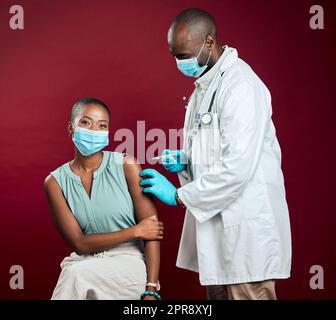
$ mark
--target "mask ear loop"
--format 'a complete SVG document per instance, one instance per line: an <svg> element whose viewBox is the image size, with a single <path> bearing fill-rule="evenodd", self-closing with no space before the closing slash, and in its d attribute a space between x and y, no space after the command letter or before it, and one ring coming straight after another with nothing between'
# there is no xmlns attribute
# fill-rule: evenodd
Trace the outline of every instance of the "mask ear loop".
<svg viewBox="0 0 336 320"><path fill-rule="evenodd" d="M201 53L206 41L206 39L205 39L199 52L197 56L196 57L197 60L200 54ZM208 58L205 64L206 65L207 65L210 59L212 52L211 50L209 53L209 54Z"/></svg>
<svg viewBox="0 0 336 320"><path fill-rule="evenodd" d="M206 41L206 39L205 39L200 49L198 54L197 54L196 58L198 58L200 54L201 53Z"/></svg>
<svg viewBox="0 0 336 320"><path fill-rule="evenodd" d="M75 129L76 129L76 127L73 122L70 122L72 127Z"/></svg>
<svg viewBox="0 0 336 320"><path fill-rule="evenodd" d="M74 124L70 121L71 128L74 128L75 130ZM71 134L71 132L69 132L69 137Z"/></svg>
<svg viewBox="0 0 336 320"><path fill-rule="evenodd" d="M206 63L205 62L205 66L206 64L207 66L210 59L212 52L213 51L210 51L209 56Z"/></svg>

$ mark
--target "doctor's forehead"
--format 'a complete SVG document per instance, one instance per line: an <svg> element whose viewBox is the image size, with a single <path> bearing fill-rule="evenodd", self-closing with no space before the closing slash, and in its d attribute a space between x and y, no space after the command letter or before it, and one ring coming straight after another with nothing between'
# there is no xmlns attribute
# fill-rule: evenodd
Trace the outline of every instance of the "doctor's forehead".
<svg viewBox="0 0 336 320"><path fill-rule="evenodd" d="M170 53L174 55L175 56L186 54L192 54L194 50L195 42L195 38L187 27L180 26L176 27L176 28L172 27L169 29L167 37L169 49Z"/></svg>

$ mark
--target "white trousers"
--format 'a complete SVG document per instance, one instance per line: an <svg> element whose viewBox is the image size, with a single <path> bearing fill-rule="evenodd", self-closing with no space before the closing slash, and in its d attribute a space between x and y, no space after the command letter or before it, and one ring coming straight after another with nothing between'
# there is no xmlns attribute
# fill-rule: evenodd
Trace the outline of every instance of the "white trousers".
<svg viewBox="0 0 336 320"><path fill-rule="evenodd" d="M53 300L140 300L140 295L145 291L147 276L146 268L143 251L141 244L134 242L128 242L119 245L107 251L86 255L79 255L74 252L69 256L63 259L60 266L62 270L51 298Z"/></svg>

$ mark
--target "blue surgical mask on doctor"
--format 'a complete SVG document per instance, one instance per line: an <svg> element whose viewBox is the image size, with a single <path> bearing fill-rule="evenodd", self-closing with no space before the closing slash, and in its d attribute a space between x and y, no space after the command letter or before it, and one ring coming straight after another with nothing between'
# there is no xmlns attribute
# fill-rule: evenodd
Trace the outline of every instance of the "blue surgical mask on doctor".
<svg viewBox="0 0 336 320"><path fill-rule="evenodd" d="M200 66L198 62L198 58L202 51L205 44L205 39L200 50L196 57L191 58L187 59L180 59L174 58L176 59L177 67L184 75L192 77L196 77L196 78L202 75L205 70L207 69L209 60L210 60L211 55L211 51L210 50L209 55L205 65L201 66Z"/></svg>
<svg viewBox="0 0 336 320"><path fill-rule="evenodd" d="M101 150L109 144L109 140L108 136L109 132L107 130L101 131L93 130L85 128L79 127L74 126L75 130L73 134L72 139L77 148L83 156L87 156L91 155Z"/></svg>

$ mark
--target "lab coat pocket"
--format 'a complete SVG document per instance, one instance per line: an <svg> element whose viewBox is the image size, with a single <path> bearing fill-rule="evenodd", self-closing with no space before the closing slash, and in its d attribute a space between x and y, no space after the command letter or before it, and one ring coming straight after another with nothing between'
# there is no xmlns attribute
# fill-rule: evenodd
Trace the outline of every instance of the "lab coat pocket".
<svg viewBox="0 0 336 320"><path fill-rule="evenodd" d="M273 226L274 222L274 218L272 214L271 209L269 205L266 187L264 183L251 183L247 185L247 186L241 197L242 209L243 214L245 219L250 220L256 220L266 225Z"/></svg>
<svg viewBox="0 0 336 320"><path fill-rule="evenodd" d="M209 143L210 148L209 150L209 154L211 158L211 167L213 171L216 171L221 170L223 163L222 155L221 140L221 135L219 121L219 117L218 113L213 113L212 116L212 122L211 135Z"/></svg>
<svg viewBox="0 0 336 320"><path fill-rule="evenodd" d="M199 131L200 155L199 153L200 159L200 164L204 171L209 171L211 162L211 156L209 153L209 146L211 143L211 137L210 133L211 133L210 129L211 129L209 125L206 125L202 124L200 129Z"/></svg>
<svg viewBox="0 0 336 320"><path fill-rule="evenodd" d="M221 212L221 216L223 225L224 230L225 229L233 227L240 225L242 216L238 210L235 210L235 206L234 204L229 208L231 209L226 209Z"/></svg>
<svg viewBox="0 0 336 320"><path fill-rule="evenodd" d="M209 144L211 144L210 126L202 124L200 128L196 134L193 138L192 149L192 159L193 177L196 178L204 172L210 171L211 156L209 153Z"/></svg>
<svg viewBox="0 0 336 320"><path fill-rule="evenodd" d="M211 123L207 124L202 123L199 132L200 154L201 164L204 170L213 172L217 170L220 163L221 149L221 140L219 126L218 113L211 113L212 118Z"/></svg>

